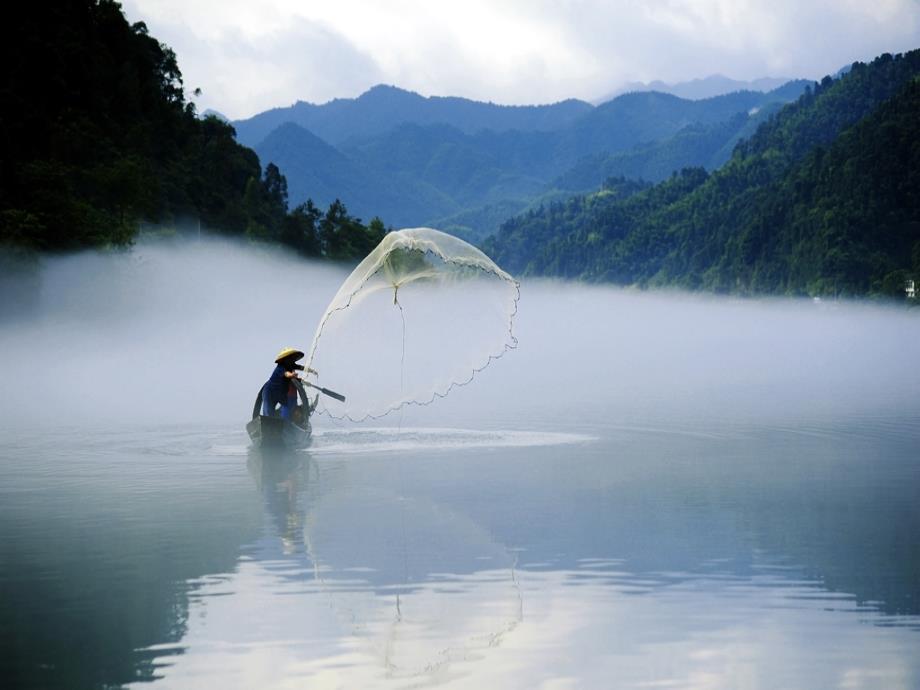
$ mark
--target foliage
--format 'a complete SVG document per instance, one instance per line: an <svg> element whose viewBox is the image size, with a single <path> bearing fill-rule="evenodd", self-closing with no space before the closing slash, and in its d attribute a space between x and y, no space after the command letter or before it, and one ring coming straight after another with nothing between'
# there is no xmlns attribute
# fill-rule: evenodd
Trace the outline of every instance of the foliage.
<svg viewBox="0 0 920 690"><path fill-rule="evenodd" d="M722 292L830 295L894 294L902 290L904 277L920 274L920 175L920 118L920 50L896 57L885 55L866 65L858 63L838 81L828 78L766 121L749 140L741 142L727 165L711 175L701 168L687 169L654 187L625 198L600 194L577 197L508 221L484 247L495 259L513 271L645 285L671 285Z"/></svg>
<svg viewBox="0 0 920 690"><path fill-rule="evenodd" d="M455 97L424 96L392 86L377 85L355 99L337 99L321 105L299 102L287 108L276 108L235 123L241 142L255 148L275 129L287 123L293 123L336 146L355 139L364 140L384 133L400 125L408 123L418 125L444 124L468 134L486 130L550 131L566 127L593 108L589 103L572 99L548 105L522 106L507 106Z"/></svg>
<svg viewBox="0 0 920 690"><path fill-rule="evenodd" d="M276 163L289 179L292 202L298 203L309 197L324 205L339 197L360 215L383 214L396 225L448 227L468 238L481 238L493 233L509 215L499 216L499 208L514 213L529 207L557 187L579 192L595 188L607 177L624 175L660 181L685 166L718 167L730 157L734 143L779 102L791 99L802 84L768 93L740 92L694 102L661 93L626 94L595 108L570 113L561 106L508 108L445 98L435 110L430 99L380 87L355 100L335 101L320 107L304 104L263 114L248 124L273 122L275 126L256 147L261 159ZM321 114L341 110L363 113L361 120L343 119L331 124ZM502 115L483 119L472 115L479 108ZM598 165L598 159L610 159L610 165ZM748 115L748 110L760 108L757 115ZM572 177L578 178L578 186L571 186ZM316 134L334 137L325 141Z"/></svg>
<svg viewBox="0 0 920 690"><path fill-rule="evenodd" d="M141 222L173 225L195 220L211 231L288 243L306 253L323 254L322 245L309 241L303 212L287 213L287 182L276 165L269 164L263 174L257 154L237 143L233 127L215 117L198 118L194 104L186 101L182 77L174 52L150 36L144 23L128 24L118 3L108 0L79 0L49 5L25 5L17 10L16 30L0 47L0 114L0 245L38 250L66 250L91 246L124 245L133 241ZM349 240L335 245L335 258L357 258L376 233L348 217L341 205L335 209L333 227Z"/></svg>
<svg viewBox="0 0 920 690"><path fill-rule="evenodd" d="M752 113L740 112L725 120L710 124L693 123L687 126L671 138L639 145L630 150L613 153L601 153L585 157L554 181L554 186L576 192L594 190L608 177L623 177L659 182L666 180L676 171L689 167L703 167L711 171L719 168L730 159L734 147L740 140L754 132L759 125L781 106L777 103L770 103Z"/></svg>

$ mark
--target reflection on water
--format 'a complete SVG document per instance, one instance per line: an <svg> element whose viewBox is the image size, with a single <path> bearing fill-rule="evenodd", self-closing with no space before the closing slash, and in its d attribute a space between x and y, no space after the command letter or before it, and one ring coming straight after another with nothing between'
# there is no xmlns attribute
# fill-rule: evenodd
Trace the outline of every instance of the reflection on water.
<svg viewBox="0 0 920 690"><path fill-rule="evenodd" d="M250 553L259 570L291 587L287 594L308 593L334 617L337 631L364 643L362 652L377 661L386 678L443 678L453 660L466 659L497 644L523 620L522 600L515 572L516 556L470 519L420 496L406 495L403 477L387 484L354 486L335 473L323 473L310 455L250 450L248 466L264 496L278 539L268 537ZM424 434L440 447L455 434L449 430L439 442L436 429ZM365 433L354 439L357 446L366 446L369 441ZM303 621L290 631L295 637ZM391 434L381 433L384 444Z"/></svg>
<svg viewBox="0 0 920 690"><path fill-rule="evenodd" d="M6 688L72 689L152 685L165 688L410 687L441 685L460 688L920 688L920 372L915 365L920 323L913 313L862 305L712 300L550 284L527 284L520 312L520 349L471 385L430 407L408 410L388 428L340 426L318 419L314 446L304 453L267 455L251 450L241 427L281 336L296 345L343 279L339 268L306 265L269 253L204 243L185 251L141 246L132 254L88 255L49 260L39 311L0 328L0 377L11 391L43 391L0 398L0 675ZM136 372L140 362L144 386L129 404L112 394L112 371ZM54 369L34 367L34 343L62 343ZM292 323L290 301L269 299L252 285L277 287L277 294L294 295L304 323ZM42 425L50 408L74 428ZM228 372L207 386L205 372ZM248 275L236 286L226 275Z"/></svg>
<svg viewBox="0 0 920 690"><path fill-rule="evenodd" d="M699 425L617 424L557 443L505 445L496 431L496 446L453 447L456 430L409 431L414 450L359 452L344 447L399 443L391 431L367 435L330 430L326 452L226 455L223 450L245 445L241 433L173 430L45 438L41 443L8 435L2 467L2 637L5 677L16 687L96 687L157 682L167 688L338 687L649 687L920 688L918 573L918 418L853 419L785 426ZM28 463L14 461L28 446L34 449Z"/></svg>
<svg viewBox="0 0 920 690"><path fill-rule="evenodd" d="M153 677L153 645L179 642L187 632L189 597L195 579L205 573L229 572L235 567L240 544L256 539L261 519L261 508L252 501L252 489L234 477L237 460L205 455L215 436L185 429L135 430L91 436L77 430L49 432L39 435L4 432L0 445L0 644L0 674L7 688L84 688L123 684L133 679Z"/></svg>

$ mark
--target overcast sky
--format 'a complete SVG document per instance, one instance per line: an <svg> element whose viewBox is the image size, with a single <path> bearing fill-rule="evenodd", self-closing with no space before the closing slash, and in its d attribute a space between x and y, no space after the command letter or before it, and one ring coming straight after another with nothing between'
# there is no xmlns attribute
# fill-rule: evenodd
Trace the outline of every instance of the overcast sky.
<svg viewBox="0 0 920 690"><path fill-rule="evenodd" d="M146 21L152 35L175 49L188 91L200 86L199 109L213 108L235 119L300 100L321 103L336 97L354 97L377 83L392 84L427 95L455 95L507 104L549 103L573 96L594 102L629 81L684 81L717 73L743 80L767 76L818 78L856 60L866 60L884 52L900 52L920 47L920 0L250 0L125 0L123 5L129 21Z"/></svg>

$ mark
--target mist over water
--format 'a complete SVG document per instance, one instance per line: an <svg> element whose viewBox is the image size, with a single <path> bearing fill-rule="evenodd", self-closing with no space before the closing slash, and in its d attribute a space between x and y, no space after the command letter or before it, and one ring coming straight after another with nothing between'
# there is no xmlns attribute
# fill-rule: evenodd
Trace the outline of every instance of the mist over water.
<svg viewBox="0 0 920 690"><path fill-rule="evenodd" d="M898 414L916 409L920 396L920 370L915 365L920 319L917 312L891 306L775 299L752 300L663 293L643 293L615 288L525 280L514 329L521 345L477 376L473 384L425 409L409 409L384 423L439 425L461 420L492 426L506 419L540 428L662 419L696 421L752 419L786 421L807 418ZM0 374L8 391L0 405L5 425L41 425L52 410L57 424L243 424L281 346L309 347L319 318L350 268L303 260L261 246L208 240L143 242L126 252L79 254L42 260L38 278L34 311L0 323ZM413 348L437 348L439 334L412 324ZM336 389L336 381L322 379L324 385ZM346 390L345 395L360 396L361 390ZM354 362L358 371L369 363Z"/></svg>
<svg viewBox="0 0 920 690"><path fill-rule="evenodd" d="M318 320L350 268L308 261L260 246L205 238L199 241L144 241L130 251L50 257L15 278L19 302L0 326L0 677L21 688L198 687L497 687L920 688L919 598L920 374L916 365L920 313L895 306L779 299L739 299L524 280L514 328L519 345L443 399L364 424L314 418L314 442L307 451L275 455L251 448L243 428L280 347L308 348ZM412 353L438 347L445 333L411 322ZM362 395L357 375L344 395Z"/></svg>
<svg viewBox="0 0 920 690"><path fill-rule="evenodd" d="M50 405L70 423L166 424L171 423L230 422L247 418L256 393L272 369L274 356L282 347L310 342L312 324L346 271L324 265L307 263L264 247L207 239L200 241L150 242L125 252L85 253L44 260L40 270L39 293L35 313L5 322L1 330L2 375L17 391L41 391L41 395L8 396L3 402L4 415L18 423L41 423L42 414Z"/></svg>

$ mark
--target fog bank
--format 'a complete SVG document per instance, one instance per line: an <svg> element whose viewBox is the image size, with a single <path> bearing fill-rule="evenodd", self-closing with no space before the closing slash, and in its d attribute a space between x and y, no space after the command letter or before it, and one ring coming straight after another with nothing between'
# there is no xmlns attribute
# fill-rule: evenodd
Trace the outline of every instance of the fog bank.
<svg viewBox="0 0 920 690"><path fill-rule="evenodd" d="M916 365L920 312L889 306L797 300L743 300L525 280L515 324L519 345L445 400L392 417L393 424L550 427L565 425L744 419L779 420L886 415L915 415L920 407L920 374ZM258 389L272 370L274 354L283 346L308 349L319 318L349 269L305 260L272 249L215 239L143 242L130 251L45 258L35 272L23 272L19 292L5 290L4 301L27 292L33 299L27 313L0 321L1 430L25 426L203 424L243 428ZM413 337L430 338L434 348L439 334L413 328Z"/></svg>

